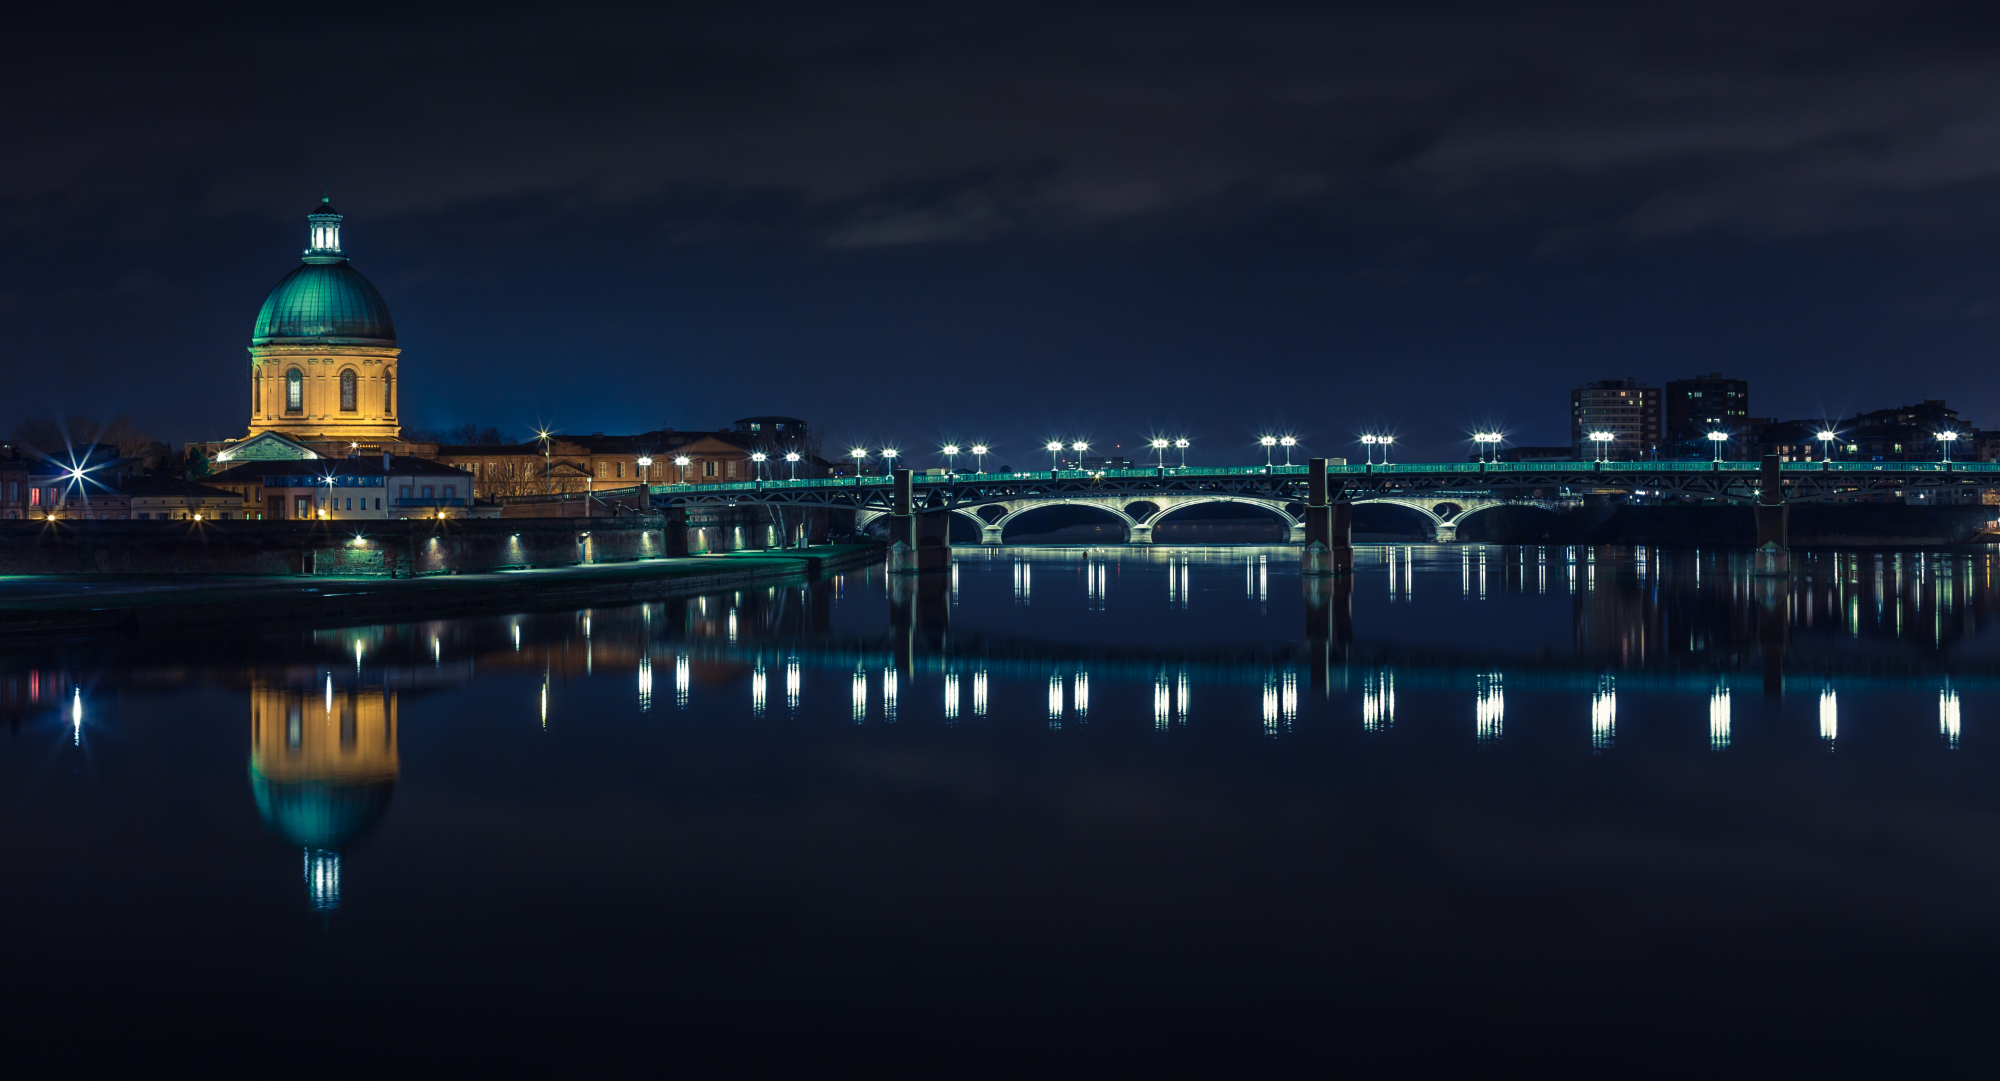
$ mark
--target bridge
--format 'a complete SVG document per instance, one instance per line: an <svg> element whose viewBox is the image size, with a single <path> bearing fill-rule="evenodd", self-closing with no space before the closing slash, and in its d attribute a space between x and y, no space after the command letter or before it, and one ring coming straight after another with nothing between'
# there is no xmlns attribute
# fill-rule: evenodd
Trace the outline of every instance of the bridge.
<svg viewBox="0 0 2000 1081"><path fill-rule="evenodd" d="M653 508L674 511L743 506L850 511L860 527L885 518L892 531L892 569L914 570L948 564L952 518L962 518L978 529L981 544L1001 544L1007 525L1030 510L1063 505L1092 506L1123 525L1132 543L1149 543L1155 526L1177 511L1203 504L1238 504L1257 508L1284 523L1292 542L1305 546L1309 573L1342 574L1351 563L1351 511L1356 504L1379 503L1410 507L1434 522L1440 541L1450 541L1468 517L1502 506L1567 507L1590 495L1637 494L1742 504L1753 508L1767 571L1781 574L1788 565L1788 504L1909 494L1975 485L2000 485L2000 462L1783 462L1769 455L1761 461L1336 464L1321 458L1297 465L920 474L900 469L887 476L658 485L601 493L605 499L643 499Z"/></svg>

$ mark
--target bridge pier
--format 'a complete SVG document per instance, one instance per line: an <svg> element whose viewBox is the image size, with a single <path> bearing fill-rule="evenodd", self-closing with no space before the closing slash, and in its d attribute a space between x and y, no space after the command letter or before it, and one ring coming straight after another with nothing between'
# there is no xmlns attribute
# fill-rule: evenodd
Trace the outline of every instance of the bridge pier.
<svg viewBox="0 0 2000 1081"><path fill-rule="evenodd" d="M1307 577L1342 576L1352 574L1353 552L1351 541L1351 505L1337 500L1341 485L1329 479L1327 458L1309 459L1308 501L1303 513L1303 540L1301 574Z"/></svg>
<svg viewBox="0 0 2000 1081"><path fill-rule="evenodd" d="M887 517L890 541L887 570L892 574L908 574L949 569L950 563L949 532L949 510L918 514L914 506L912 470L898 469L893 472L892 511Z"/></svg>
<svg viewBox="0 0 2000 1081"><path fill-rule="evenodd" d="M1129 526L1129 535L1127 543L1131 545L1152 545L1152 527L1151 522Z"/></svg>
<svg viewBox="0 0 2000 1081"><path fill-rule="evenodd" d="M1789 507L1785 502L1782 484L1782 468L1777 454L1763 456L1760 472L1760 492L1753 510L1756 526L1756 546L1753 574L1760 576L1790 576L1788 527Z"/></svg>
<svg viewBox="0 0 2000 1081"><path fill-rule="evenodd" d="M1003 527L988 524L981 527L981 536L980 545L985 546L999 546L1004 543L1003 532Z"/></svg>

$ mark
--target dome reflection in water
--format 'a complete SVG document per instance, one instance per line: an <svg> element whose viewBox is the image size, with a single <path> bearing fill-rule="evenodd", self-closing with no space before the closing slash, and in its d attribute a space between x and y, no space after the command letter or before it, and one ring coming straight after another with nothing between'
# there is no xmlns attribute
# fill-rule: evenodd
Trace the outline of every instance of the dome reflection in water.
<svg viewBox="0 0 2000 1081"><path fill-rule="evenodd" d="M58 947L23 938L14 969L45 987L107 973L137 988L172 972L205 1004L253 1010L268 956L316 957L298 991L326 1011L403 1008L488 1026L532 1000L549 1031L594 1034L618 1025L692 1041L777 1017L863 1030L886 1014L944 1034L974 1017L1031 1029L1057 1007L1107 1026L1129 1018L1257 1022L1281 1000L1352 1034L1418 1036L1468 1002L1521 1002L1565 1018L1617 997L1592 1026L1667 1025L1684 1034L1779 1003L1826 1018L1866 1001L1893 1026L1955 1010L2000 953L1999 771L1991 719L2000 704L2000 599L1990 550L1801 553L1791 579L1757 579L1744 552L1401 545L1361 549L1351 579L1301 579L1295 548L963 548L950 571L886 580L880 569L640 604L348 627L283 628L22 652L0 691L21 728L0 759L13 803L0 832L19 882L83 882L102 913ZM54 891L0 895L15 927L76 918ZM136 852L189 849L200 859L150 861L145 904L122 902Z"/></svg>
<svg viewBox="0 0 2000 1081"><path fill-rule="evenodd" d="M330 672L316 688L305 682L286 683L280 675L254 677L250 688L251 724L250 784L261 818L273 833L301 850L309 898L315 911L330 912L340 907L341 854L371 833L387 810L398 773L395 694L379 686L360 686L351 682L337 690Z"/></svg>

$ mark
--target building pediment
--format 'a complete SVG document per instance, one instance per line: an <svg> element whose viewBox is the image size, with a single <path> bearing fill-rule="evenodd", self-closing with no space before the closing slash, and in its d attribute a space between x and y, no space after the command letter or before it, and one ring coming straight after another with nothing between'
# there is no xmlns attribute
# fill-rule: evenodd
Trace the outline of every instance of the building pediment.
<svg viewBox="0 0 2000 1081"><path fill-rule="evenodd" d="M217 462L238 463L250 461L292 461L318 459L321 455L303 444L274 432L267 431L230 444L217 454Z"/></svg>

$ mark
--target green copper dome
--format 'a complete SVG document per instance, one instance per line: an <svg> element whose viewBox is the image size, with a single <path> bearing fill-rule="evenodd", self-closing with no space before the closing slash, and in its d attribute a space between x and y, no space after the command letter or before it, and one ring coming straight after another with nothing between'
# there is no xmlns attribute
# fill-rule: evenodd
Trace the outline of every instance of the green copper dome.
<svg viewBox="0 0 2000 1081"><path fill-rule="evenodd" d="M308 340L394 344L396 334L387 305L371 283L350 266L340 244L341 216L325 198L308 216L310 244L300 266L283 278L269 294L258 316L253 333L253 344L266 344L275 340Z"/></svg>
<svg viewBox="0 0 2000 1081"><path fill-rule="evenodd" d="M281 280L268 296L258 316L253 333L253 342L261 345L272 339L363 339L393 342L397 334L385 301L371 283L346 263L302 264Z"/></svg>

